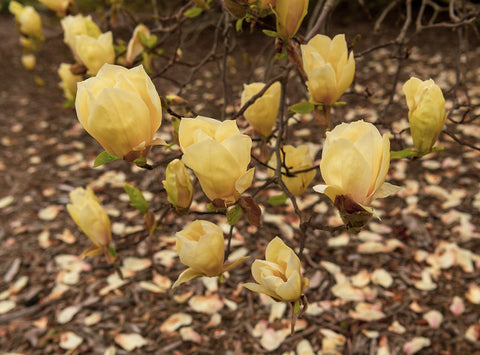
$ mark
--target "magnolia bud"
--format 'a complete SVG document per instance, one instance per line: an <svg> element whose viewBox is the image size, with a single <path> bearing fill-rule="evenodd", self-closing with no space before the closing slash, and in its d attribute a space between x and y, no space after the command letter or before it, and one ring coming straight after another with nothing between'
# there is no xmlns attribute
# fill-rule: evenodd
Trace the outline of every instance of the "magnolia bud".
<svg viewBox="0 0 480 355"><path fill-rule="evenodd" d="M61 63L59 67L57 72L61 80L60 86L63 90L65 98L68 100L74 100L76 95L77 89L77 83L82 81L82 76L73 74L71 70L72 64Z"/></svg>
<svg viewBox="0 0 480 355"><path fill-rule="evenodd" d="M278 115L280 100L281 86L279 82L274 82L265 92L262 96L257 99L253 104L248 107L244 113L245 117L251 126L264 137L268 137L271 133L276 119ZM241 104L242 106L252 97L262 90L265 85L264 83L253 83L248 85L244 84L244 89L241 96Z"/></svg>
<svg viewBox="0 0 480 355"><path fill-rule="evenodd" d="M74 221L95 245L85 250L82 254L82 256L94 256L104 253L108 256L107 246L111 243L111 230L109 217L91 189L77 188L70 193L71 204L67 204L67 210Z"/></svg>
<svg viewBox="0 0 480 355"><path fill-rule="evenodd" d="M276 22L277 32L282 40L286 40L293 37L297 32L302 22L308 11L309 0L276 0L275 8L274 10L276 17Z"/></svg>
<svg viewBox="0 0 480 355"><path fill-rule="evenodd" d="M415 148L420 152L430 152L444 126L446 118L445 105L445 101L441 89L436 85L432 79L422 81L416 77L412 77L404 84L403 89L406 96L407 105L409 109L408 118L409 118L411 134Z"/></svg>
<svg viewBox="0 0 480 355"><path fill-rule="evenodd" d="M22 55L21 60L23 67L28 70L33 70L35 67L36 63L36 59L35 55L31 54L24 54L26 55Z"/></svg>
<svg viewBox="0 0 480 355"><path fill-rule="evenodd" d="M168 201L179 211L188 210L192 201L193 195L193 187L190 175L182 161L178 159L175 159L168 164L165 172L166 176L164 181L162 182L168 196Z"/></svg>
<svg viewBox="0 0 480 355"><path fill-rule="evenodd" d="M11 1L9 5L9 11L15 15L16 20L20 27L20 32L25 35L38 38L43 40L43 35L42 24L40 16L32 6L24 6L19 3L15 1Z"/></svg>
<svg viewBox="0 0 480 355"><path fill-rule="evenodd" d="M248 257L243 257L233 262L224 263L224 238L222 230L216 225L211 222L203 220L196 220L188 225L181 231L176 233L176 248L181 262L190 267L181 273L172 287L174 288L181 284L194 278L203 276L210 277L216 277L231 269Z"/></svg>

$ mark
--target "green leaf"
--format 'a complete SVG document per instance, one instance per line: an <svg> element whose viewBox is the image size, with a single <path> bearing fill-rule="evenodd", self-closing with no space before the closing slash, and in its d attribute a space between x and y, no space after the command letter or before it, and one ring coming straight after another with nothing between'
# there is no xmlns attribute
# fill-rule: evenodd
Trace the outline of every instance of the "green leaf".
<svg viewBox="0 0 480 355"><path fill-rule="evenodd" d="M141 42L144 47L151 49L157 42L158 38L156 35L152 35L149 37L148 37L143 33L139 32L138 34Z"/></svg>
<svg viewBox="0 0 480 355"><path fill-rule="evenodd" d="M117 257L117 253L115 248L113 246L109 246L107 249L109 254L113 257L115 258Z"/></svg>
<svg viewBox="0 0 480 355"><path fill-rule="evenodd" d="M74 106L75 102L75 100L73 99L69 99L67 100L61 105L65 108L69 108Z"/></svg>
<svg viewBox="0 0 480 355"><path fill-rule="evenodd" d="M129 197L130 201L130 205L134 207L138 210L144 215L148 213L149 205L145 198L140 190L131 185L125 183L124 187L125 191Z"/></svg>
<svg viewBox="0 0 480 355"><path fill-rule="evenodd" d="M294 113L307 114L312 112L314 108L314 105L310 102L304 101L306 102L300 102L290 107L289 111Z"/></svg>
<svg viewBox="0 0 480 355"><path fill-rule="evenodd" d="M93 166L96 167L100 166L106 163L120 159L120 158L115 156L111 154L106 151L104 151L98 155L95 160Z"/></svg>
<svg viewBox="0 0 480 355"><path fill-rule="evenodd" d="M298 314L300 310L300 304L299 300L296 300L294 303L293 313L294 312L296 314Z"/></svg>
<svg viewBox="0 0 480 355"><path fill-rule="evenodd" d="M266 35L270 37L276 38L280 38L279 34L275 31L274 31L263 29L262 32Z"/></svg>
<svg viewBox="0 0 480 355"><path fill-rule="evenodd" d="M287 196L285 193L283 193L279 195L272 196L268 199L268 203L273 206L277 206L284 205L286 202L288 197Z"/></svg>
<svg viewBox="0 0 480 355"><path fill-rule="evenodd" d="M216 211L217 208L212 204L214 203L207 203L206 207L207 211L211 211L210 212Z"/></svg>
<svg viewBox="0 0 480 355"><path fill-rule="evenodd" d="M232 226L236 224L237 221L241 218L243 214L243 210L242 209L239 205L235 205L235 206L228 210L226 214L228 223Z"/></svg>
<svg viewBox="0 0 480 355"><path fill-rule="evenodd" d="M178 135L179 129L180 124L181 120L177 118L172 116L171 122L175 133Z"/></svg>
<svg viewBox="0 0 480 355"><path fill-rule="evenodd" d="M240 33L242 32L243 22L245 18L244 16L243 18L241 18L237 20L235 25L236 31Z"/></svg>
<svg viewBox="0 0 480 355"><path fill-rule="evenodd" d="M334 103L330 106L335 107L341 107L346 105L348 103L341 101L339 101Z"/></svg>
<svg viewBox="0 0 480 355"><path fill-rule="evenodd" d="M185 11L184 15L189 18L193 18L198 16L205 10L199 7L194 7L192 8L191 8L186 11Z"/></svg>
<svg viewBox="0 0 480 355"><path fill-rule="evenodd" d="M275 58L278 60L282 60L288 58L288 53L284 52L280 53L276 53L275 55Z"/></svg>
<svg viewBox="0 0 480 355"><path fill-rule="evenodd" d="M133 161L137 166L141 168L145 168L147 164L147 160L146 157L140 157L138 158Z"/></svg>

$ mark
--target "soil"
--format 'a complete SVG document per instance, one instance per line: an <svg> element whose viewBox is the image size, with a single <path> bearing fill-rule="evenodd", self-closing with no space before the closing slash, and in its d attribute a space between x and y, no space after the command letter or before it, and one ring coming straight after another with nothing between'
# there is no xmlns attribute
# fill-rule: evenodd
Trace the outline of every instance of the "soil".
<svg viewBox="0 0 480 355"><path fill-rule="evenodd" d="M297 322L297 331L289 336L289 311L239 286L243 282L251 282L250 265L254 258L262 258L266 244L277 234L292 247L299 247L299 220L291 205L269 207L267 197L279 193L278 189L264 191L255 198L265 211L262 228L251 227L243 218L234 233L233 252L238 256L244 253L253 257L230 272L223 283L198 278L174 291L168 287L185 268L175 255L175 233L188 222L202 217L216 222L229 231L224 216L194 213L182 218L172 215L161 183L166 163L181 153L176 149L153 148L149 158L161 167L147 172L121 160L93 169L92 162L103 149L80 127L73 108L65 108L56 73L59 63L73 61L55 19L45 22L46 41L38 52L35 71L27 72L20 63L21 51L12 16L1 12L0 89L0 276L0 353L39 354L102 354L115 348L117 354L292 354L309 354L308 345L318 354L382 354L414 353L409 350L421 336L429 341L417 354L480 354L480 194L480 153L442 133L439 143L446 151L415 160L393 161L388 181L403 187L399 193L374 204L381 220L372 220L358 236L339 229L333 232L309 229L302 264L312 286L306 292L310 308ZM362 118L375 123L383 132L392 131L392 149L401 149L411 144L407 133L400 133L406 126L407 111L400 85L413 75L426 79L432 77L443 88L449 107L453 106L458 33L450 29L435 29L413 36L399 78L393 103L384 111L395 78L397 61L391 48L380 49L357 59L355 87L343 97L349 104L334 111L334 123ZM91 186L111 216L116 247L121 259L115 265L108 265L102 256L81 260L77 257L90 244L65 211L71 189ZM228 59L226 118L239 108L240 94L244 82L261 80L273 49L259 33L250 34L248 28L237 40L235 50ZM181 92L199 114L220 118L223 112L222 87L218 63L207 63ZM358 34L363 35L355 53L392 39L400 30L394 21L376 35L368 21L339 20L328 29L331 35L344 32L349 42ZM480 104L479 39L471 35L468 55L461 58L461 68L469 67L457 92L458 102L465 102L465 87L473 104ZM129 204L122 186L127 182L143 190L157 216L163 215L161 226L152 237L145 238L141 216ZM298 202L315 225L339 226L339 220L329 200L310 189ZM290 125L291 143L308 142L320 162L322 135L316 121L306 114ZM214 31L207 27L190 31L199 34L182 49L184 63L197 63L209 52ZM189 67L176 66L153 80L160 95L175 93L178 88L169 78L182 82L188 78ZM466 143L479 145L480 129L478 121L460 124L449 121L446 128ZM333 291L342 275L354 283L359 274L367 277L367 285L355 285L351 301ZM307 97L296 78L289 88L289 105ZM372 281L372 272L383 268L392 276L392 285L382 286ZM193 211L205 211L205 198L197 184ZM444 317L440 324L428 323L426 313L435 309ZM171 141L169 117L165 112L162 136ZM116 286L112 278L121 266L126 284ZM130 335L137 334L146 342L131 350L125 350L137 340ZM432 281L425 288L417 282L431 273ZM178 328L167 330L172 316L177 314ZM384 312L380 319L366 320L377 312ZM361 317L364 302L372 308ZM35 76L41 77L44 87L37 86ZM78 336L83 341L77 346L70 346ZM338 265L337 274L330 272L332 263ZM319 172L311 186L322 182ZM337 347L328 348L335 339L340 339ZM264 168L257 166L260 176L266 176ZM455 111L454 120L461 118L461 111Z"/></svg>

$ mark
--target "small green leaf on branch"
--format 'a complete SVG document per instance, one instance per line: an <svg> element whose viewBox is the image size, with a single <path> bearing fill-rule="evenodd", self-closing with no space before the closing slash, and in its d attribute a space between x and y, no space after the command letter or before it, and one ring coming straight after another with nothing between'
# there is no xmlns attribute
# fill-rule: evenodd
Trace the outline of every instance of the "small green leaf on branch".
<svg viewBox="0 0 480 355"><path fill-rule="evenodd" d="M314 104L313 104L310 102L304 101L306 102L300 102L291 106L289 111L293 113L306 114L311 113L314 109Z"/></svg>
<svg viewBox="0 0 480 355"><path fill-rule="evenodd" d="M232 226L236 224L237 221L241 218L243 214L243 210L242 209L239 205L235 205L227 211L226 215L228 223Z"/></svg>
<svg viewBox="0 0 480 355"><path fill-rule="evenodd" d="M240 33L244 30L242 30L243 24L243 20L244 22L245 17L238 19L235 24L236 31L239 33Z"/></svg>
<svg viewBox="0 0 480 355"><path fill-rule="evenodd" d="M140 190L133 186L125 183L124 187L125 191L129 197L131 206L135 207L138 210L144 215L146 215L148 211L149 207L149 205L145 198Z"/></svg>
<svg viewBox="0 0 480 355"><path fill-rule="evenodd" d="M262 32L266 35L270 37L276 38L280 38L279 34L275 31L263 29Z"/></svg>
<svg viewBox="0 0 480 355"><path fill-rule="evenodd" d="M268 202L271 206L277 206L284 205L286 202L288 197L287 196L285 193L282 193L282 194L269 197Z"/></svg>
<svg viewBox="0 0 480 355"><path fill-rule="evenodd" d="M284 52L280 53L276 53L275 55L275 59L280 60L288 58L288 53Z"/></svg>
<svg viewBox="0 0 480 355"><path fill-rule="evenodd" d="M189 18L193 18L198 16L205 10L199 7L194 7L192 8L191 8L186 11L185 11L184 15Z"/></svg>
<svg viewBox="0 0 480 355"><path fill-rule="evenodd" d="M107 251L108 249L108 252L111 256L115 258L117 257L117 253L115 247L111 246L108 246Z"/></svg>
<svg viewBox="0 0 480 355"><path fill-rule="evenodd" d="M114 161L119 159L119 158L111 154L106 151L101 152L96 158L94 162L94 167L97 167L109 162Z"/></svg>

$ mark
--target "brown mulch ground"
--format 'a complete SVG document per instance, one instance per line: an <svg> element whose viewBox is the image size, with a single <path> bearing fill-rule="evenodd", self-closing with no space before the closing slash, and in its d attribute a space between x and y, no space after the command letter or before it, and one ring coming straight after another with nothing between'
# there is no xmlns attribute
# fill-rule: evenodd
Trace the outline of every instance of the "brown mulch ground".
<svg viewBox="0 0 480 355"><path fill-rule="evenodd" d="M72 61L58 27L47 23L47 42L43 44L34 73L28 73L20 65L21 52L11 16L1 13L0 89L0 352L27 354L101 354L114 351L118 354L258 354L262 353L333 354L389 354L403 353L415 338L426 345L418 354L480 354L480 192L480 154L442 134L440 143L447 150L416 161L393 161L388 181L403 187L399 193L374 205L382 221L372 221L359 235L337 232L309 231L303 266L312 286L306 291L311 307L297 323L297 331L290 337L288 310L237 285L251 279L248 261L231 271L222 285L213 280L195 280L173 292L168 288L183 269L174 251L174 234L190 220L206 217L194 213L180 220L167 212L168 206L161 183L165 169L144 171L120 161L93 170L92 161L102 148L81 129L73 109L63 108L56 70L59 63ZM399 86L394 101L385 115L381 114L394 78L396 61L386 48L358 60L355 92L344 96L349 105L334 112L336 122L363 118L397 134L406 127L406 106ZM110 214L124 280L101 258L80 260L77 256L90 244L66 213L69 190L89 185L93 188ZM398 83L402 84L411 74L425 79L432 77L446 91L447 105L451 106L456 65L455 46L456 34L449 30L435 30L414 37ZM278 234L292 247L298 246L298 219L290 205L277 207L267 206L268 192L257 197L264 210L264 225L258 229L240 221L234 236L233 254L261 258L267 242ZM261 79L263 46L256 35L244 34L238 41L228 75L230 96L228 113L238 108L242 82ZM218 117L221 107L218 66L209 63L182 92L200 114ZM123 189L124 182L132 184L144 191L158 215L167 213L160 230L151 238L143 239L142 218L129 204ZM313 222L333 226L340 223L329 201L310 190L298 201L306 214L313 215ZM331 33L345 32L350 41L359 31L364 35L357 52L391 38L395 28L373 36L367 23L333 25ZM471 38L466 79L473 104L480 104L479 41ZM322 140L314 120L306 116L291 126L292 142L306 141L317 152ZM186 61L196 61L208 52L211 32L208 28L184 50ZM478 145L480 134L479 122L460 125L448 124L449 128L467 141ZM155 148L149 158L164 165L179 153ZM161 96L177 90L170 81L159 78L154 81ZM408 134L396 135L391 145L396 149L409 145ZM196 211L205 211L204 197L198 187ZM228 231L224 216L208 216ZM36 87L33 75L41 75L46 87ZM183 72L171 71L167 75L182 78ZM384 269L393 280L385 283L385 274ZM128 344L139 346L128 352ZM322 181L318 173L314 183ZM360 95L367 90L372 96Z"/></svg>

